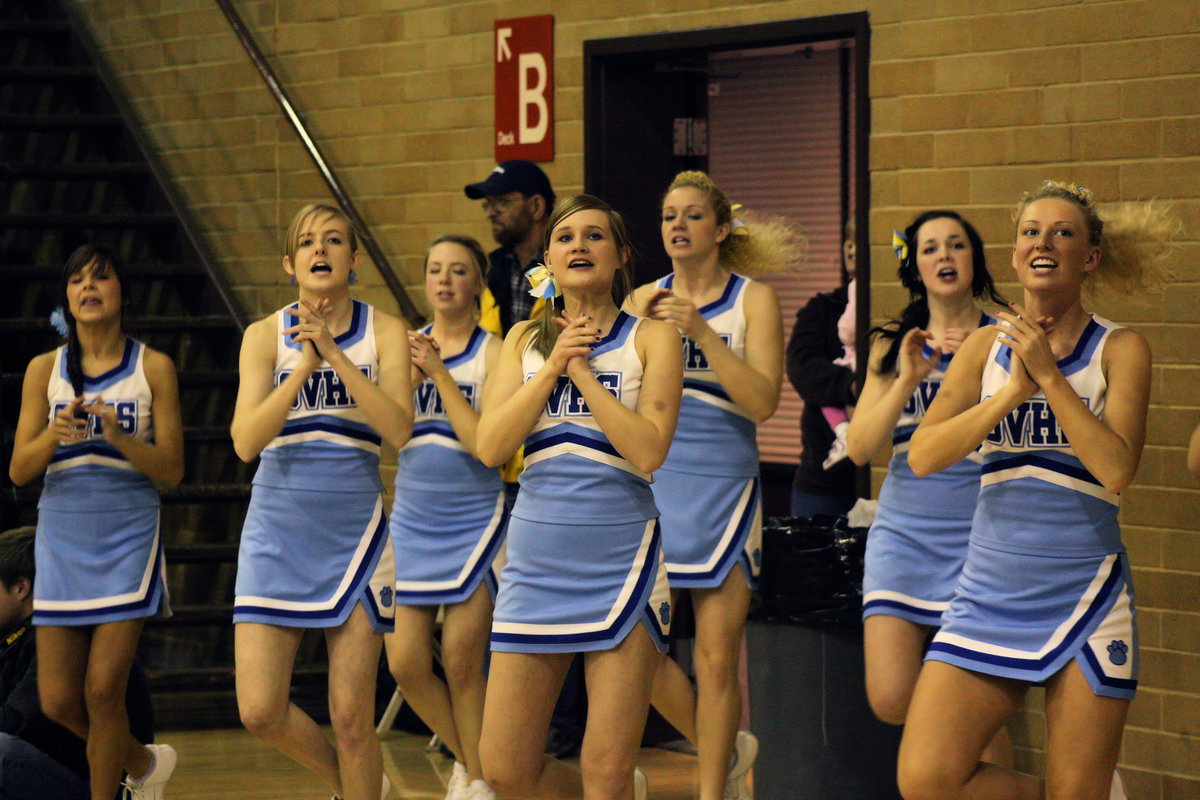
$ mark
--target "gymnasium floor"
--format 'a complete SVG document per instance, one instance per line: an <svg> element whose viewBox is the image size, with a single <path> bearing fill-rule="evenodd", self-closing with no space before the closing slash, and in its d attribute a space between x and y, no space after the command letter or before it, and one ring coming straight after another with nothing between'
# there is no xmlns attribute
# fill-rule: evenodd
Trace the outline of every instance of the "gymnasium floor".
<svg viewBox="0 0 1200 800"><path fill-rule="evenodd" d="M160 735L159 740L173 745L179 753L179 767L166 789L169 800L226 800L231 797L253 798L257 800L329 800L329 793L305 770L260 742L243 730L170 731ZM452 763L439 754L425 753L426 738L395 731L384 739L384 765L393 785L392 800L443 800ZM690 800L695 796L693 788L695 757L656 748L642 750L639 766L647 773L652 800Z"/></svg>

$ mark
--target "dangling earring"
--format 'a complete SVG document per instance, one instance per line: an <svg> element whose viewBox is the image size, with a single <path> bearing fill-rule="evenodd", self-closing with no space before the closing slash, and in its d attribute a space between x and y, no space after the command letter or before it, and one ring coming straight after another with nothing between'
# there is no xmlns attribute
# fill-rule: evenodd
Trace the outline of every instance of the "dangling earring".
<svg viewBox="0 0 1200 800"><path fill-rule="evenodd" d="M349 276L348 281L348 285L354 285L358 283L357 275L355 270L351 270Z"/></svg>
<svg viewBox="0 0 1200 800"><path fill-rule="evenodd" d="M297 282L296 278L294 274L293 273L290 277L290 285L294 287L297 286Z"/></svg>

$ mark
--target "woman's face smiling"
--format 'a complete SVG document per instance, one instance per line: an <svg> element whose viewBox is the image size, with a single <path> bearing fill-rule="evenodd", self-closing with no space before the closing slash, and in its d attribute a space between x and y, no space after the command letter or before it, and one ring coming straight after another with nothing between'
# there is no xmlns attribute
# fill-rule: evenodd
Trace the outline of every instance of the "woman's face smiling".
<svg viewBox="0 0 1200 800"><path fill-rule="evenodd" d="M346 221L338 215L328 214L319 217L314 214L304 221L297 236L294 257L285 257L284 266L286 271L295 276L300 287L314 291L324 291L348 286L351 271L358 265L358 252L351 250L349 232Z"/></svg>
<svg viewBox="0 0 1200 800"><path fill-rule="evenodd" d="M948 297L971 291L973 276L973 253L971 243L962 224L957 220L947 217L938 217L923 223L917 231L915 238L916 261L919 277L929 295Z"/></svg>
<svg viewBox="0 0 1200 800"><path fill-rule="evenodd" d="M68 278L66 290L68 308L78 322L93 322L120 315L122 302L120 282L112 269L94 259Z"/></svg>
<svg viewBox="0 0 1200 800"><path fill-rule="evenodd" d="M696 187L683 186L669 192L662 203L661 232L664 247L669 257L675 259L702 257L711 254L730 233L729 224L717 225L715 212L708 195Z"/></svg>
<svg viewBox="0 0 1200 800"><path fill-rule="evenodd" d="M596 209L584 209L561 219L551 233L546 261L560 287L582 291L610 291L617 268L622 268L622 256L612 235L608 215Z"/></svg>
<svg viewBox="0 0 1200 800"><path fill-rule="evenodd" d="M447 241L433 245L427 254L425 276L425 293L430 306L435 310L454 312L473 306L480 293L479 274L470 250L457 243Z"/></svg>
<svg viewBox="0 0 1200 800"><path fill-rule="evenodd" d="M1013 263L1019 282L1027 289L1050 288L1062 285L1081 285L1084 277L1099 265L1100 249L1089 243L1086 218L1081 208L1071 201L1051 197L1040 199L1028 204L1019 217L1013 253Z"/></svg>

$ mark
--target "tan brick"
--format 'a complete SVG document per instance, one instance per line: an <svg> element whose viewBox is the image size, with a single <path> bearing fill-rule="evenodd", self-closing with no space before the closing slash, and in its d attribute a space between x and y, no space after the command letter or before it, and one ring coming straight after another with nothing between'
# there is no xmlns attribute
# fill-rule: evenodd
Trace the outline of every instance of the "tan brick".
<svg viewBox="0 0 1200 800"><path fill-rule="evenodd" d="M926 167L932 165L933 137L929 135L902 135L898 136L874 136L871 140L871 169L884 170L888 169Z"/></svg>
<svg viewBox="0 0 1200 800"><path fill-rule="evenodd" d="M1200 35L1194 32L1188 35L1172 37L1161 41L1161 68L1163 73L1168 74L1200 72Z"/></svg>
<svg viewBox="0 0 1200 800"><path fill-rule="evenodd" d="M962 203L967 201L970 175L966 170L927 170L902 173L900 177L900 188L901 202L907 205L924 206Z"/></svg>
<svg viewBox="0 0 1200 800"><path fill-rule="evenodd" d="M1009 82L1010 62L1006 55L987 53L935 59L934 64L934 91L940 93L964 92L1007 88Z"/></svg>
<svg viewBox="0 0 1200 800"><path fill-rule="evenodd" d="M1038 122L1043 102L1043 90L1039 88L980 93L971 95L969 103L968 122L972 127L986 127L1016 125L1024 125Z"/></svg>
<svg viewBox="0 0 1200 800"><path fill-rule="evenodd" d="M1193 117L1180 119L1167 119L1162 121L1162 156L1195 155L1200 154L1200 119Z"/></svg>
<svg viewBox="0 0 1200 800"><path fill-rule="evenodd" d="M1009 54L1008 81L1007 85L1012 87L1029 86L1045 86L1076 82L1081 78L1080 53L1078 47L1045 48L1032 55L1027 51L1017 51Z"/></svg>
<svg viewBox="0 0 1200 800"><path fill-rule="evenodd" d="M876 98L928 94L934 92L934 78L936 59L922 59L876 63L871 64L869 85L872 97Z"/></svg>
<svg viewBox="0 0 1200 800"><path fill-rule="evenodd" d="M900 106L901 131L928 131L944 129L960 129L967 126L970 95L937 95L908 98Z"/></svg>
<svg viewBox="0 0 1200 800"><path fill-rule="evenodd" d="M958 167L1003 164L1009 162L1010 142L1010 133L1006 131L976 130L941 132L932 137L932 165L939 167ZM914 167L926 166L928 162L917 161L910 164L898 165Z"/></svg>
<svg viewBox="0 0 1200 800"><path fill-rule="evenodd" d="M1089 81L1098 81L1157 76L1161 73L1164 45L1162 40L1137 39L1123 42L1107 42L1083 46L1081 50L1082 75Z"/></svg>
<svg viewBox="0 0 1200 800"><path fill-rule="evenodd" d="M1123 82L1121 86L1122 114L1123 118L1193 115L1200 114L1200 76L1158 78Z"/></svg>
<svg viewBox="0 0 1200 800"><path fill-rule="evenodd" d="M1200 800L1200 779L1193 779L1176 775L1165 774L1161 776L1163 800Z"/></svg>
<svg viewBox="0 0 1200 800"><path fill-rule="evenodd" d="M1183 611L1162 611L1162 645L1163 649L1176 650L1191 653L1200 653L1200 613L1191 613ZM1200 551L1200 543L1192 533L1193 540L1187 544L1192 545L1191 561L1196 561ZM1171 566L1177 566L1174 556L1171 560Z"/></svg>
<svg viewBox="0 0 1200 800"><path fill-rule="evenodd" d="M1196 754L1196 744L1187 737L1175 734L1130 729L1125 732L1122 760L1132 765L1172 772L1185 772L1194 767Z"/></svg>
<svg viewBox="0 0 1200 800"><path fill-rule="evenodd" d="M1084 122L1119 118L1120 112L1120 85L1115 83L1107 84L1070 84L1062 86L1048 86L1044 91L1041 121L1050 123L1065 122Z"/></svg>

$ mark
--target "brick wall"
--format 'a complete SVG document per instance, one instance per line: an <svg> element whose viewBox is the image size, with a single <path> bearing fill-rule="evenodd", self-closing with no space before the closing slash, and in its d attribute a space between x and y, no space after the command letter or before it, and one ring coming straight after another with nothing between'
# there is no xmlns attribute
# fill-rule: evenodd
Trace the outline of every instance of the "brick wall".
<svg viewBox="0 0 1200 800"><path fill-rule="evenodd" d="M418 304L422 248L437 234L454 229L490 241L477 204L464 199L460 188L491 169L491 23L494 18L553 13L556 18L556 160L546 168L560 193L582 185L583 43L587 39L745 24L868 10L871 22L873 308L882 316L903 303L892 272L889 233L928 205L960 208L982 231L994 273L1009 281L1010 209L1019 191L1053 175L1086 183L1105 201L1158 197L1174 201L1186 223L1187 238L1172 264L1177 280L1163 297L1139 304L1102 299L1096 309L1147 334L1155 353L1153 405L1143 467L1124 501L1122 520L1137 583L1142 639L1142 688L1132 708L1122 758L1132 795L1148 800L1200 797L1200 534L1195 523L1200 492L1185 471L1183 446L1200 413L1200 25L1200 5L1191 0L1095 1L867 0L857 4L827 0L616 0L603 4L573 0L330 0L239 0L237 5ZM259 316L291 296L279 266L281 230L298 207L327 193L211 0L77 0L198 218L246 309ZM1038 695L1015 723L1021 764L1039 768L1043 736ZM364 269L362 295L386 308L396 308L371 267Z"/></svg>

